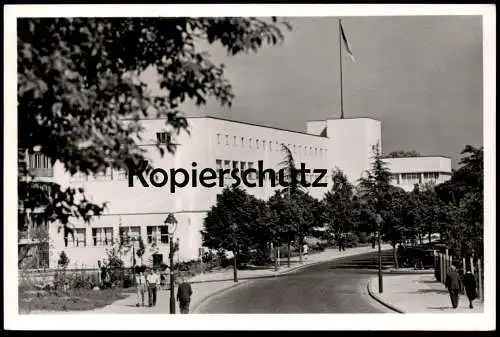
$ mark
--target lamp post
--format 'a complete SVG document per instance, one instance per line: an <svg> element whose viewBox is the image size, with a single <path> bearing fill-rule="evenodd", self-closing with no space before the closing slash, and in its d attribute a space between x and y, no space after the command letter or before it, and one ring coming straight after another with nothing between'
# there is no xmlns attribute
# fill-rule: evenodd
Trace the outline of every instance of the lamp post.
<svg viewBox="0 0 500 337"><path fill-rule="evenodd" d="M383 220L380 214L376 214L375 221L377 226L377 230L378 250L378 277L379 289L379 293L383 293L383 286L382 269L382 265L381 244L381 240L380 236L381 228L381 224Z"/></svg>
<svg viewBox="0 0 500 337"><path fill-rule="evenodd" d="M165 218L164 224L168 226L169 246L170 273L170 314L175 314L175 287L174 282L175 282L173 266L174 264L174 254L173 235L177 227L177 221L175 217L172 213L169 213L166 219Z"/></svg>

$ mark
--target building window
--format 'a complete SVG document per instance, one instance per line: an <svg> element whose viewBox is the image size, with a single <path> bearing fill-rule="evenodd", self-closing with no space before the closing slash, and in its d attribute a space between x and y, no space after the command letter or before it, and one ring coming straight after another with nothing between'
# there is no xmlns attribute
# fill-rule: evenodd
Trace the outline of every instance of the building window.
<svg viewBox="0 0 500 337"><path fill-rule="evenodd" d="M430 179L435 180L439 178L439 173L437 172L425 172L423 173L424 179Z"/></svg>
<svg viewBox="0 0 500 337"><path fill-rule="evenodd" d="M140 227L138 226L135 226L131 227L120 227L119 229L120 243L123 244L129 243L131 239L135 239L139 237L140 235Z"/></svg>
<svg viewBox="0 0 500 337"><path fill-rule="evenodd" d="M275 144L275 150L278 151L280 150L279 146L279 142L276 141Z"/></svg>
<svg viewBox="0 0 500 337"><path fill-rule="evenodd" d="M391 174L391 179L394 183L399 185L400 184L399 175L400 174Z"/></svg>
<svg viewBox="0 0 500 337"><path fill-rule="evenodd" d="M167 244L169 243L168 238L168 227L166 226L147 226L146 230L147 232L147 244L151 245L162 244Z"/></svg>
<svg viewBox="0 0 500 337"><path fill-rule="evenodd" d="M222 169L222 160L217 159L216 162L216 168L217 174L219 170Z"/></svg>
<svg viewBox="0 0 500 337"><path fill-rule="evenodd" d="M157 141L160 144L168 144L171 142L171 138L169 134L166 132L158 132L156 133Z"/></svg>
<svg viewBox="0 0 500 337"><path fill-rule="evenodd" d="M402 181L406 184L413 184L420 183L420 174L418 173L404 173L401 175Z"/></svg>
<svg viewBox="0 0 500 337"><path fill-rule="evenodd" d="M247 176L249 180L255 180L256 178L256 173L254 172L250 172ZM253 162L248 162L248 169L252 169L254 166Z"/></svg>
<svg viewBox="0 0 500 337"><path fill-rule="evenodd" d="M263 149L265 152L266 148L266 142L264 139L262 142Z"/></svg>
<svg viewBox="0 0 500 337"><path fill-rule="evenodd" d="M259 141L260 140L256 139L256 148L259 149Z"/></svg>
<svg viewBox="0 0 500 337"><path fill-rule="evenodd" d="M246 162L240 162L240 171L243 172L246 170Z"/></svg>
<svg viewBox="0 0 500 337"><path fill-rule="evenodd" d="M37 176L46 177L53 177L53 167L50 158L38 152L28 154L28 160L27 167L31 172L33 174Z"/></svg>
<svg viewBox="0 0 500 337"><path fill-rule="evenodd" d="M157 242L157 226L147 226L146 231L147 229L147 244L156 244Z"/></svg>
<svg viewBox="0 0 500 337"><path fill-rule="evenodd" d="M249 138L248 141L250 149L251 147L252 149L252 138Z"/></svg>
<svg viewBox="0 0 500 337"><path fill-rule="evenodd" d="M269 141L269 151L272 151L272 141Z"/></svg>
<svg viewBox="0 0 500 337"><path fill-rule="evenodd" d="M113 228L111 227L105 227L103 228L92 228L92 232L93 246L105 246L112 245L113 243Z"/></svg>
<svg viewBox="0 0 500 337"><path fill-rule="evenodd" d="M76 245L74 246L79 247L85 247L86 245L86 229L84 228L78 228L75 230L76 236L75 240Z"/></svg>
<svg viewBox="0 0 500 337"><path fill-rule="evenodd" d="M225 137L225 145L229 145L229 135L226 134Z"/></svg>
<svg viewBox="0 0 500 337"><path fill-rule="evenodd" d="M227 160L225 160L224 163L224 169L230 169L231 161Z"/></svg>
<svg viewBox="0 0 500 337"><path fill-rule="evenodd" d="M115 176L117 180L127 180L128 176L128 174L126 170L122 169L121 169L116 172Z"/></svg>
<svg viewBox="0 0 500 337"><path fill-rule="evenodd" d="M320 158L321 156L322 158L323 153L321 152L323 152L321 148L319 151Z"/></svg>
<svg viewBox="0 0 500 337"><path fill-rule="evenodd" d="M220 134L217 134L217 144L220 144Z"/></svg>
<svg viewBox="0 0 500 337"><path fill-rule="evenodd" d="M160 232L160 243L163 244L167 244L169 243L169 239L168 228L167 226L159 226Z"/></svg>
<svg viewBox="0 0 500 337"><path fill-rule="evenodd" d="M68 230L69 231L65 231L64 239L65 245L65 247L69 247L71 248L75 246L75 237L76 233L75 231L71 232Z"/></svg>
<svg viewBox="0 0 500 337"><path fill-rule="evenodd" d="M237 137L235 136L233 136L233 140L234 144L232 145L236 146L237 144Z"/></svg>
<svg viewBox="0 0 500 337"><path fill-rule="evenodd" d="M244 147L245 142L245 138L243 137L241 137L241 146Z"/></svg>

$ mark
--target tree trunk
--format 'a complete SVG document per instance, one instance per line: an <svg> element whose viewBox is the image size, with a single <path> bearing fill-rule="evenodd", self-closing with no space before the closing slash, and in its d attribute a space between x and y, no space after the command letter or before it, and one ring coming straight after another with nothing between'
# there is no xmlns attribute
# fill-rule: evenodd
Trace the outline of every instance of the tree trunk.
<svg viewBox="0 0 500 337"><path fill-rule="evenodd" d="M300 239L299 242L299 263L302 263L303 261L303 246L302 239Z"/></svg>
<svg viewBox="0 0 500 337"><path fill-rule="evenodd" d="M291 243L289 240L288 244L287 265L289 269L291 266Z"/></svg>
<svg viewBox="0 0 500 337"><path fill-rule="evenodd" d="M396 269L399 269L398 258L396 248L395 246L397 245L394 243L392 244L393 250L393 256Z"/></svg>
<svg viewBox="0 0 500 337"><path fill-rule="evenodd" d="M237 254L234 250L233 255L233 259L234 263L233 268L233 276L234 282L238 282L237 267Z"/></svg>
<svg viewBox="0 0 500 337"><path fill-rule="evenodd" d="M275 270L276 271L278 271L279 267L278 263L279 261L279 256L278 258L279 250L279 246L277 245L273 247L274 260Z"/></svg>

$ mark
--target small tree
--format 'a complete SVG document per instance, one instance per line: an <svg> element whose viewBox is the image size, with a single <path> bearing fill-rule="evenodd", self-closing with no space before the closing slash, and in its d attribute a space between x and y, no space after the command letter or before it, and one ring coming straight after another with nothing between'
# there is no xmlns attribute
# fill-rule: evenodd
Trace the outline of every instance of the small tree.
<svg viewBox="0 0 500 337"><path fill-rule="evenodd" d="M214 249L232 251L234 260L234 282L238 281L237 274L238 256L242 256L247 255L254 242L249 234L251 232L250 228L254 222L255 218L255 212L251 209L256 203L255 198L240 188L231 188L227 187L217 197L217 202L209 211L204 221L204 228L201 232L202 236L203 246Z"/></svg>
<svg viewBox="0 0 500 337"><path fill-rule="evenodd" d="M67 256L65 252L66 251L61 251L60 256L59 254L58 266L63 269L66 269L70 262L70 260Z"/></svg>
<svg viewBox="0 0 500 337"><path fill-rule="evenodd" d="M323 199L324 207L324 220L328 225L328 231L330 235L338 235L353 229L355 221L353 217L353 185L349 183L346 175L341 170L337 169L333 171L332 178L333 184L331 190L326 193Z"/></svg>
<svg viewBox="0 0 500 337"><path fill-rule="evenodd" d="M70 262L70 260L66 254L65 251L61 251L59 255L58 263L58 267L62 269L61 273L57 272L55 276L56 280L56 288L62 289L67 292L67 284L66 269Z"/></svg>

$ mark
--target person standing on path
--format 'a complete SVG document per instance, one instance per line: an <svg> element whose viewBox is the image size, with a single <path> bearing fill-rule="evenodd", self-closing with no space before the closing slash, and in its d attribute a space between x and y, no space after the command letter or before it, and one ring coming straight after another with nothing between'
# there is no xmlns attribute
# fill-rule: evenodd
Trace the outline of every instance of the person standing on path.
<svg viewBox="0 0 500 337"><path fill-rule="evenodd" d="M137 302L136 307L138 307L142 304L143 307L144 305L145 300L146 284L147 280L144 274L145 268L137 266L135 268L136 278L137 298Z"/></svg>
<svg viewBox="0 0 500 337"><path fill-rule="evenodd" d="M187 282L185 277L183 275L181 278L181 282L178 287L177 296L177 300L179 301L179 305L181 314L188 314L189 312L190 298L191 300L192 290L191 285Z"/></svg>
<svg viewBox="0 0 500 337"><path fill-rule="evenodd" d="M148 275L147 278L148 291L149 305L150 307L155 306L156 306L157 298L157 288L160 282L159 276L155 267Z"/></svg>
<svg viewBox="0 0 500 337"><path fill-rule="evenodd" d="M475 277L472 273L470 269L469 269L463 277L463 284L465 288L466 296L468 297L469 301L469 308L473 310L473 300L477 298L476 287L476 282Z"/></svg>
<svg viewBox="0 0 500 337"><path fill-rule="evenodd" d="M459 294L461 290L461 286L460 277L456 269L456 265L451 265L449 272L447 273L446 282L446 286L449 292L453 308L455 309L458 307L459 299Z"/></svg>

